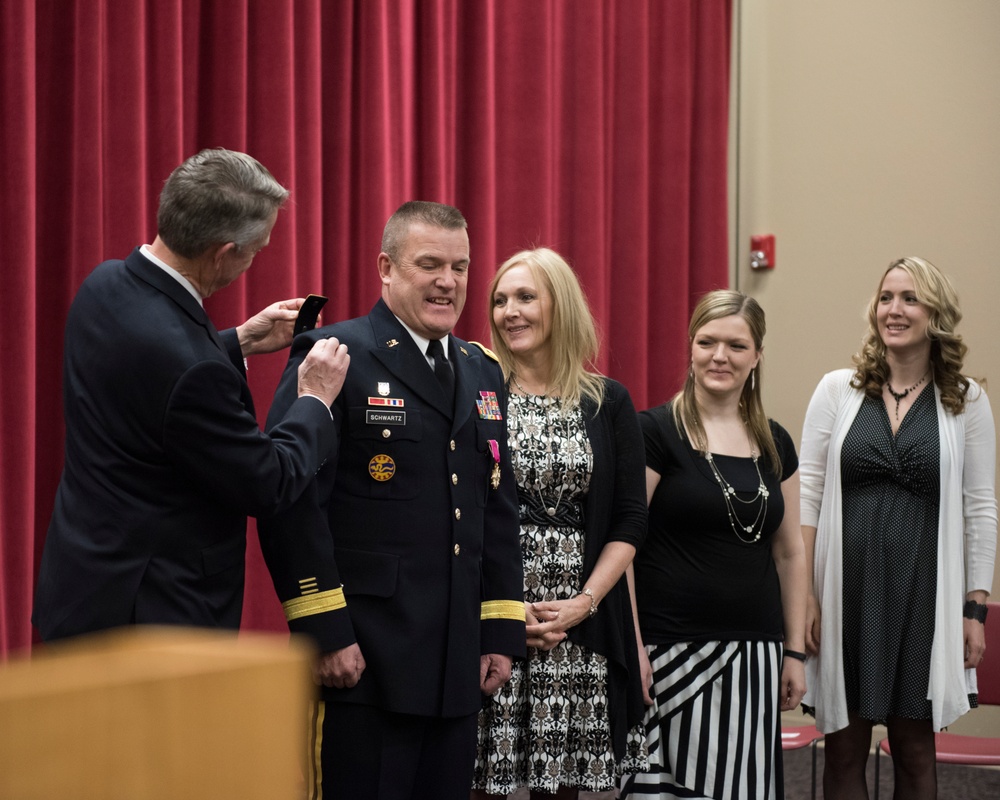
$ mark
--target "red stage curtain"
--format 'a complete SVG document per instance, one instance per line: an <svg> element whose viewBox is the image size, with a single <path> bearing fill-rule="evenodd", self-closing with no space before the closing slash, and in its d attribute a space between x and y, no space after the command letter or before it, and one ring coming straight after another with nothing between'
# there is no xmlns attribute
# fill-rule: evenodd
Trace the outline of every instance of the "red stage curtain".
<svg viewBox="0 0 1000 800"><path fill-rule="evenodd" d="M63 321L77 286L97 263L153 239L158 191L172 167L200 148L220 146L251 152L293 191L268 247L245 278L211 298L207 306L220 328L235 324L273 300L319 291L330 296L326 321L366 313L379 293L375 267L382 224L405 199L433 199L458 205L469 219L473 258L468 304L458 334L482 340L487 329L485 288L496 265L518 248L545 244L565 253L581 275L604 337L599 368L628 384L639 408L661 402L677 387L686 361L686 319L694 296L727 282L726 147L731 0L134 0L5 0L0 6L0 153L4 166L2 208L4 344L0 374L0 655L29 644L33 579L62 463L61 360ZM252 535L245 621L251 627L284 627ZM251 361L251 383L262 416L285 361L281 353Z"/></svg>

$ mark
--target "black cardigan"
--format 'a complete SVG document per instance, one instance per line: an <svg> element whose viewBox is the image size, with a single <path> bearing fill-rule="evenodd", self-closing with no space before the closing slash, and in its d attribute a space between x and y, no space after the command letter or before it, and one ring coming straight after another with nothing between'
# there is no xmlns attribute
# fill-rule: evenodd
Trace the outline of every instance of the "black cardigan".
<svg viewBox="0 0 1000 800"><path fill-rule="evenodd" d="M585 529L583 575L589 578L605 545L613 541L622 541L639 548L645 536L647 523L647 509L645 485L645 447L637 415L627 389L615 380L605 378L604 398L599 411L594 414L594 403L585 398L581 405L593 456L593 470L585 503ZM601 602L597 613L568 631L569 639L606 657L608 661L608 707L614 753L619 760L624 756L628 731L642 720L645 713L635 631L626 578L624 574Z"/></svg>

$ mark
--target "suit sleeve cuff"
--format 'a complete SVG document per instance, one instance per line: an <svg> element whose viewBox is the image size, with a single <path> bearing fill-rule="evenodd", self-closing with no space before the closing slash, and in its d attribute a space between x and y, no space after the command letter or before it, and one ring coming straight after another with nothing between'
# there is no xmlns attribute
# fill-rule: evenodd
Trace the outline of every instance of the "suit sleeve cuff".
<svg viewBox="0 0 1000 800"><path fill-rule="evenodd" d="M223 330L219 334L220 338L226 348L227 354L235 367L246 377L246 360L243 355L239 342L238 334L236 328L231 328Z"/></svg>
<svg viewBox="0 0 1000 800"><path fill-rule="evenodd" d="M321 652L331 652L349 646L357 641L342 588L293 598L281 604L291 632L306 635L312 638Z"/></svg>
<svg viewBox="0 0 1000 800"><path fill-rule="evenodd" d="M297 619L340 609L346 608L346 602L342 588L308 594L290 599L282 603L286 619L289 623Z"/></svg>
<svg viewBox="0 0 1000 800"><path fill-rule="evenodd" d="M481 653L492 653L508 655L515 658L525 658L527 649L526 642L524 606L523 601L502 600L483 601L481 608Z"/></svg>
<svg viewBox="0 0 1000 800"><path fill-rule="evenodd" d="M524 605L523 601L509 600L491 600L481 602L481 620L512 620L524 623L526 619Z"/></svg>
<svg viewBox="0 0 1000 800"><path fill-rule="evenodd" d="M333 419L332 413L331 409L327 406L325 401L317 395L306 392L298 396L299 398L306 397L312 398L320 402L326 410L329 415L331 420Z"/></svg>

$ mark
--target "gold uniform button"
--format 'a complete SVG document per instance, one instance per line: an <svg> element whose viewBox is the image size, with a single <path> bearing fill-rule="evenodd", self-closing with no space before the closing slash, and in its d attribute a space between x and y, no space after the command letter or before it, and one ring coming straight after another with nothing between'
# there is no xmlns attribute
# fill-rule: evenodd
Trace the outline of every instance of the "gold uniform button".
<svg viewBox="0 0 1000 800"><path fill-rule="evenodd" d="M461 510L458 508L456 508L454 513L455 515L455 519L460 521L461 517Z"/></svg>
<svg viewBox="0 0 1000 800"><path fill-rule="evenodd" d="M455 543L454 548L454 552L455 556L459 556L460 554L460 545Z"/></svg>
<svg viewBox="0 0 1000 800"><path fill-rule="evenodd" d="M456 443L453 439L450 442L450 450L455 452L456 448Z"/></svg>
<svg viewBox="0 0 1000 800"><path fill-rule="evenodd" d="M453 485L457 485L458 481L458 475L453 473L451 477L451 478Z"/></svg>
<svg viewBox="0 0 1000 800"><path fill-rule="evenodd" d="M390 429L386 428L387 429L383 429L382 434L383 438L387 438L386 439L390 438L391 434L391 433Z"/></svg>

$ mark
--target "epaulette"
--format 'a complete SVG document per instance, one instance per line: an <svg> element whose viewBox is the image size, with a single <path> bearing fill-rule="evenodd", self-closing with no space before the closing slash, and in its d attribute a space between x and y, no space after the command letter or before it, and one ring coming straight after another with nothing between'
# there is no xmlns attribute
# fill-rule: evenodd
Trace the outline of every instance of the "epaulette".
<svg viewBox="0 0 1000 800"><path fill-rule="evenodd" d="M499 364L499 359L497 355L491 350L481 343L476 341L470 341L471 344L475 345L482 350L485 355Z"/></svg>

